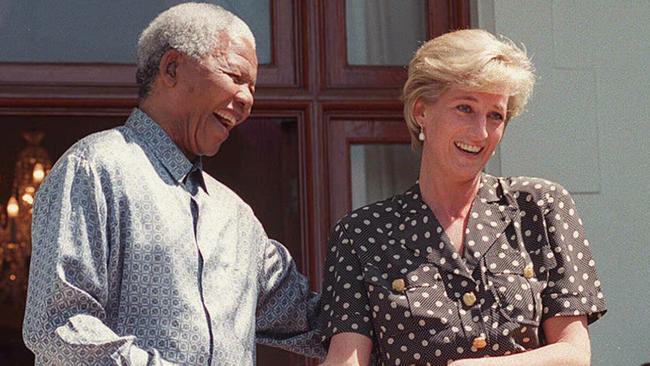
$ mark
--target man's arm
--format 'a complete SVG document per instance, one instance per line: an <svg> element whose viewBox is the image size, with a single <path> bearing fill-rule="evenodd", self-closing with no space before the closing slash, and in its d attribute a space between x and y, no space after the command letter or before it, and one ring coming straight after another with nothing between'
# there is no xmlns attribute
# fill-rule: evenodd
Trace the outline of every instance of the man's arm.
<svg viewBox="0 0 650 366"><path fill-rule="evenodd" d="M72 155L68 155L57 164L38 192L34 208L32 231L33 248L31 261L28 296L23 331L24 342L36 355L36 364L103 365L166 365L156 350L144 350L135 346L135 336L121 336L112 331L105 323L107 316L105 308L110 296L108 285L108 265L109 248L106 220L106 205L99 176L87 160Z"/></svg>
<svg viewBox="0 0 650 366"><path fill-rule="evenodd" d="M256 318L256 334L258 343L280 348L311 357L324 358L325 352L320 342L317 325L320 295L310 291L307 278L298 272L295 263L286 248L276 241L268 239L263 235L266 245L263 267L260 277L260 287Z"/></svg>

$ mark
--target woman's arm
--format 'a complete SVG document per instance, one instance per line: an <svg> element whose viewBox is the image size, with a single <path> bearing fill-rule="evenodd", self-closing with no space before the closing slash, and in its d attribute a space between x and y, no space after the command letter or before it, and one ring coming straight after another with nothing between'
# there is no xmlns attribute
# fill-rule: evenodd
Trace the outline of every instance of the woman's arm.
<svg viewBox="0 0 650 366"><path fill-rule="evenodd" d="M544 331L548 345L526 352L513 355L490 358L459 360L451 363L450 366L517 366L521 365L534 366L586 366L590 365L591 352L590 347L590 341L587 326L587 315L581 316L560 316L547 319L543 324Z"/></svg>
<svg viewBox="0 0 650 366"><path fill-rule="evenodd" d="M328 353L324 363L320 366L333 366L337 365L344 366L368 366L372 347L372 340L364 335L349 332L347 333L341 333L334 335L331 339Z"/></svg>

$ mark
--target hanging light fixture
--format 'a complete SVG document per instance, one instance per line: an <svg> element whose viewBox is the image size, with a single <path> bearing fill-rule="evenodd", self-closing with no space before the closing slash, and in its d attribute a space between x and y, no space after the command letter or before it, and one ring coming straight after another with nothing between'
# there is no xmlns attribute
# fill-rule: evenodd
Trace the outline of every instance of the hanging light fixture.
<svg viewBox="0 0 650 366"><path fill-rule="evenodd" d="M44 136L43 132L24 132L22 136L28 145L17 156L11 193L5 208L0 205L0 302L13 305L20 306L24 305L29 267L29 261L31 254L31 230L32 208L37 190L51 168L51 162L47 152L40 144Z"/></svg>

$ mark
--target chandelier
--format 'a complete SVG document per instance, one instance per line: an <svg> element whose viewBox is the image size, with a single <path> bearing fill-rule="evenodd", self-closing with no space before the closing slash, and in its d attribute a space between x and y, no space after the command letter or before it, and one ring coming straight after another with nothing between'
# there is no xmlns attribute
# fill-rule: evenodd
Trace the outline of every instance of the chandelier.
<svg viewBox="0 0 650 366"><path fill-rule="evenodd" d="M28 145L19 154L17 158L14 173L14 178L10 195L5 207L0 206L0 303L18 306L24 306L31 253L31 232L32 208L36 192L47 174L51 168L51 162L45 149L39 145L45 135L41 132L32 132L23 132L22 136Z"/></svg>

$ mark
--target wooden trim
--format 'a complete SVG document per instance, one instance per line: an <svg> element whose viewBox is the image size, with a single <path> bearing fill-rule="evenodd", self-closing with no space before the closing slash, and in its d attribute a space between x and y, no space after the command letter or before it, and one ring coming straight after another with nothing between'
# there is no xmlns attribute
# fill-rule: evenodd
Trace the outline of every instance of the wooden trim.
<svg viewBox="0 0 650 366"><path fill-rule="evenodd" d="M400 89L406 79L407 75L405 66L370 66L347 65L347 48L345 16L345 0L329 0L320 2L320 9L322 22L320 33L324 48L320 61L322 65L327 65L322 69L320 77L326 88L337 89L363 89L367 88L386 89ZM450 30L469 27L469 0L427 0L428 18L427 26L428 38L433 38Z"/></svg>
<svg viewBox="0 0 650 366"><path fill-rule="evenodd" d="M329 188L329 216L328 225L332 226L339 218L351 210L351 174L350 145L355 144L410 144L410 136L407 128L400 115L392 111L377 112L373 113L342 113L338 112L326 114L324 118L328 134L327 149L327 162L329 174L328 178ZM326 255L326 247L322 249L321 255Z"/></svg>
<svg viewBox="0 0 650 366"><path fill-rule="evenodd" d="M452 30L465 29L470 28L471 25L470 12L471 14L469 0L447 0L449 9L449 21L450 19L449 29Z"/></svg>
<svg viewBox="0 0 650 366"><path fill-rule="evenodd" d="M302 83L302 79L299 67L301 60L298 47L299 43L298 24L298 16L303 3L299 0L271 0L271 30L272 34L271 39L271 63L259 66L257 87L299 87Z"/></svg>
<svg viewBox="0 0 650 366"><path fill-rule="evenodd" d="M347 48L345 14L345 0L320 1L321 9L322 28L320 33L324 50L321 54L320 64L326 66L321 69L321 82L327 88L364 88L369 87L380 88L393 86L397 87L405 82L405 75L403 67L387 66L352 66L347 64Z"/></svg>
<svg viewBox="0 0 650 366"><path fill-rule="evenodd" d="M135 105L137 98L137 87L135 83L135 64L87 63L0 63L0 108L19 100L26 99L31 101L46 100L48 106L65 106L79 102L91 104L98 99L113 106ZM296 88L301 86L303 79L300 73L299 41L300 35L297 30L297 19L303 5L300 0L271 0L271 43L272 63L265 65L260 65L258 75L258 88Z"/></svg>
<svg viewBox="0 0 650 366"><path fill-rule="evenodd" d="M133 86L135 79L135 64L130 64L72 63L61 64L47 63L2 63L0 69L0 83L4 86L27 85L54 85L63 84L71 86L86 85L127 86Z"/></svg>
<svg viewBox="0 0 650 366"><path fill-rule="evenodd" d="M427 5L429 16L428 29L428 34L429 38L433 38L446 32L470 27L470 9L468 0L428 0ZM436 14L446 14L446 17L437 17Z"/></svg>

